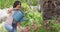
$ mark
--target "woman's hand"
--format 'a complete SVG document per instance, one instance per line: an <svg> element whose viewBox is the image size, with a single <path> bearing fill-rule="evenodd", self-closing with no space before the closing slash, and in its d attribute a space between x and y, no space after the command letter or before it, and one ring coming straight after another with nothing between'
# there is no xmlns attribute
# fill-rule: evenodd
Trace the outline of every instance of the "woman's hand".
<svg viewBox="0 0 60 32"><path fill-rule="evenodd" d="M20 24L22 23L18 22L17 25L18 28L20 28Z"/></svg>
<svg viewBox="0 0 60 32"><path fill-rule="evenodd" d="M10 14L12 14L13 8L11 9L9 9L7 13Z"/></svg>

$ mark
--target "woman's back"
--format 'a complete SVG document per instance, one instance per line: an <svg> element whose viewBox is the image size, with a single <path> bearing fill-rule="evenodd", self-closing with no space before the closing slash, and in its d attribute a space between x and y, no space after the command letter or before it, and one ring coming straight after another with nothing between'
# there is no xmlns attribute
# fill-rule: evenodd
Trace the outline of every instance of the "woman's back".
<svg viewBox="0 0 60 32"><path fill-rule="evenodd" d="M9 15L7 18L5 25L6 24L12 25L13 19L12 14L13 16L14 11L10 10L12 11L8 11ZM10 12L11 12L11 13L10 14Z"/></svg>

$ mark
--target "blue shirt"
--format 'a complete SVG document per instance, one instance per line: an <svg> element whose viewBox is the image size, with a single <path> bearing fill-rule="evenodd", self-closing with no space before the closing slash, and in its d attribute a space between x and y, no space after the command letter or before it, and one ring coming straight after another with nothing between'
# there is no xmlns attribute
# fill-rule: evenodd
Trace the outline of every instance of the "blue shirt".
<svg viewBox="0 0 60 32"><path fill-rule="evenodd" d="M18 11L14 10L13 19L18 22L23 20L24 16L24 13L22 11L18 10L16 10Z"/></svg>

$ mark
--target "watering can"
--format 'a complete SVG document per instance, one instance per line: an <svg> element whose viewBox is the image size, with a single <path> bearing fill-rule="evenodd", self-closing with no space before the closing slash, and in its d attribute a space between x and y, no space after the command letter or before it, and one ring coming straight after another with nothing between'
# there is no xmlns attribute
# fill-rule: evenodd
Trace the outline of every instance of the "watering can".
<svg viewBox="0 0 60 32"><path fill-rule="evenodd" d="M21 21L24 17L24 13L23 13L20 11L14 11L13 18L16 22L17 22Z"/></svg>

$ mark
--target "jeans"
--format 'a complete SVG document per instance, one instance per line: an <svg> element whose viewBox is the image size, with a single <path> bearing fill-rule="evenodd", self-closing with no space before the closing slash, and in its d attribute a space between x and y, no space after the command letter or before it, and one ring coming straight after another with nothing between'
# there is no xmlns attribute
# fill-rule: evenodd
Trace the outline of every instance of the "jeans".
<svg viewBox="0 0 60 32"><path fill-rule="evenodd" d="M12 32L18 32L16 31L17 27L17 23L14 19L12 25L14 31Z"/></svg>
<svg viewBox="0 0 60 32"><path fill-rule="evenodd" d="M17 32L16 27L16 22L14 20L12 24L13 25L5 24L5 28L9 31L7 32Z"/></svg>
<svg viewBox="0 0 60 32"><path fill-rule="evenodd" d="M7 24L5 24L5 28L6 28L8 32L12 32L13 31L13 27L11 25Z"/></svg>

